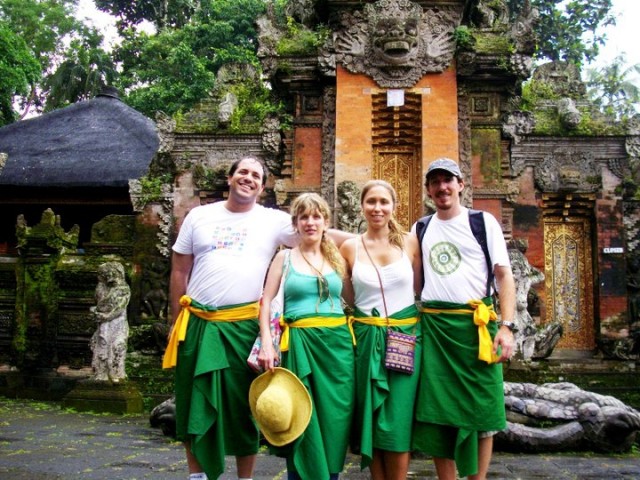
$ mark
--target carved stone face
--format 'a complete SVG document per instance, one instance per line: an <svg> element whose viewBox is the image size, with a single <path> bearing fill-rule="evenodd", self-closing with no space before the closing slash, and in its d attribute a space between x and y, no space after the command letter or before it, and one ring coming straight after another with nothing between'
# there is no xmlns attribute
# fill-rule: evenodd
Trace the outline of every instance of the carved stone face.
<svg viewBox="0 0 640 480"><path fill-rule="evenodd" d="M419 49L419 17L410 17L390 18L392 17L379 18L375 24L372 34L372 41L374 57L374 64L381 66L412 66L415 64Z"/></svg>
<svg viewBox="0 0 640 480"><path fill-rule="evenodd" d="M562 166L559 171L560 183L560 191L573 191L577 190L580 185L581 181L581 173L576 169L572 168L568 166Z"/></svg>

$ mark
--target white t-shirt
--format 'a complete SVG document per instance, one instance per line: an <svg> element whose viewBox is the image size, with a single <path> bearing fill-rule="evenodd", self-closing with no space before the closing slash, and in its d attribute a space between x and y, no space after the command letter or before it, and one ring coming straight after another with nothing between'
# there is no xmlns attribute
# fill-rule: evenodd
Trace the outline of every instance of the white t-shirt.
<svg viewBox="0 0 640 480"><path fill-rule="evenodd" d="M438 219L437 214L433 216L427 228L422 245L422 256L425 281L421 296L422 300L438 300L459 303L465 303L471 300L484 298L486 294L487 270L486 261L480 245L471 231L468 209L463 207L460 214L449 220ZM493 266L511 266L502 230L496 219L487 212L483 212L487 236L488 248ZM412 230L415 232L415 224Z"/></svg>
<svg viewBox="0 0 640 480"><path fill-rule="evenodd" d="M296 235L292 226L291 217L285 212L256 205L248 212L240 213L233 213L227 210L224 201L197 207L190 211L183 222L173 249L177 253L194 255L194 262L188 285L186 294L199 303L212 306L225 306L255 301L260 298L267 269L278 246L284 244L292 247L296 242Z"/></svg>

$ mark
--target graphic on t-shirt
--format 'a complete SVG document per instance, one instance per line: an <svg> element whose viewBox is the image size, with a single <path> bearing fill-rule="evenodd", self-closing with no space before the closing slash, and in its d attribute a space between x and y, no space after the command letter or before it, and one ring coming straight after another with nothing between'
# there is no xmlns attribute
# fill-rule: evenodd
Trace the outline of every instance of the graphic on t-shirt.
<svg viewBox="0 0 640 480"><path fill-rule="evenodd" d="M211 250L229 250L237 252L242 252L245 246L247 237L247 228L234 229L233 227L225 226L216 226L212 238Z"/></svg>
<svg viewBox="0 0 640 480"><path fill-rule="evenodd" d="M429 256L430 265L435 272L440 275L447 275L452 273L457 270L461 263L461 255L457 247L453 244L449 242L439 242L430 249Z"/></svg>

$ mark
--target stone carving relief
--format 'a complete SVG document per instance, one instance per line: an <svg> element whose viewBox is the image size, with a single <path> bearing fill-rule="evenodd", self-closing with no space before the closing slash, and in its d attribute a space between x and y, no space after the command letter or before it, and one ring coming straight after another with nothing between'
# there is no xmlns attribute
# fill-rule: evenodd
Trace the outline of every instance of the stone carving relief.
<svg viewBox="0 0 640 480"><path fill-rule="evenodd" d="M539 20L540 16L538 10L531 7L531 1L525 0L522 10L511 26L510 35L515 44L517 52L531 55L535 52L536 44L535 27Z"/></svg>
<svg viewBox="0 0 640 480"><path fill-rule="evenodd" d="M565 128L572 130L576 128L579 124L582 116L576 105L575 101L570 98L566 97L558 100L557 105L558 114L559 114L561 122Z"/></svg>
<svg viewBox="0 0 640 480"><path fill-rule="evenodd" d="M127 320L127 307L129 303L131 293L125 279L124 267L118 262L113 261L104 263L98 268L98 283L95 293L96 306L89 308L97 324L97 328L91 339L90 344L93 355L92 364L95 380L118 382L126 378L125 365L129 328Z"/></svg>
<svg viewBox="0 0 640 480"><path fill-rule="evenodd" d="M175 135L176 121L171 117L161 112L157 112L155 120L156 126L158 132L159 144L158 153L171 152L175 143Z"/></svg>
<svg viewBox="0 0 640 480"><path fill-rule="evenodd" d="M361 214L360 201L360 190L355 182L347 180L339 183L337 187L337 199L339 208L336 215L337 219L336 223L338 229L349 232L355 233L359 233L359 229L360 223L364 220Z"/></svg>
<svg viewBox="0 0 640 480"><path fill-rule="evenodd" d="M539 82L545 82L556 96L567 97L575 99L583 98L586 93L586 87L581 79L579 67L566 62L555 61L544 64L536 68L532 80Z"/></svg>
<svg viewBox="0 0 640 480"><path fill-rule="evenodd" d="M535 169L535 181L537 188L544 192L584 192L588 193L597 191L600 185L600 174L597 163L592 153L588 152L581 152L570 149L561 149L546 156Z"/></svg>
<svg viewBox="0 0 640 480"><path fill-rule="evenodd" d="M372 77L379 86L387 88L407 88L412 86L427 72L442 72L451 63L455 48L453 32L460 22L461 14L454 7L440 6L423 9L419 5L408 0L380 0L373 4L368 4L361 10L342 13L340 27L320 53L319 64L326 74L335 75L335 65L340 64L352 73L363 73Z"/></svg>
<svg viewBox="0 0 640 480"><path fill-rule="evenodd" d="M516 144L520 142L523 137L533 132L535 125L535 120L533 112L518 111L514 111L506 115L506 119L502 126L502 130L505 136L512 139Z"/></svg>
<svg viewBox="0 0 640 480"><path fill-rule="evenodd" d="M507 429L498 433L495 438L497 449L519 452L595 451L604 452L624 452L630 450L640 429L640 413L614 397L599 394L583 390L571 383L551 383L539 385L528 383L516 383L504 382L505 404L507 411ZM546 428L552 422L555 426Z"/></svg>
<svg viewBox="0 0 640 480"><path fill-rule="evenodd" d="M326 87L323 93L322 141L322 177L321 194L331 207L335 208L335 195L334 191L335 179L335 145L336 125L335 121L336 117L336 87Z"/></svg>
<svg viewBox="0 0 640 480"><path fill-rule="evenodd" d="M472 22L479 28L485 28L489 29L501 25L506 25L509 20L509 11L507 6L503 0L478 0L476 7L472 15Z"/></svg>
<svg viewBox="0 0 640 480"><path fill-rule="evenodd" d="M265 151L273 155L277 155L280 151L282 137L280 131L280 121L275 117L267 117L264 122L262 129L262 146ZM269 164L270 170L273 171L273 167Z"/></svg>

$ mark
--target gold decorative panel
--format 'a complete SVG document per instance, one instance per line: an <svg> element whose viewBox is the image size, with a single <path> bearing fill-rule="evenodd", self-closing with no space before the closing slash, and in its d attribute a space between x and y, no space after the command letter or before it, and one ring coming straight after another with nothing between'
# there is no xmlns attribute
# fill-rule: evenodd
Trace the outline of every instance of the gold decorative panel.
<svg viewBox="0 0 640 480"><path fill-rule="evenodd" d="M548 322L558 321L563 325L563 337L556 347L560 349L591 350L595 348L595 328L593 298L593 276L591 234L591 222L585 217L562 217L548 216L544 221L545 269L546 277L545 282L547 318Z"/></svg>
<svg viewBox="0 0 640 480"><path fill-rule="evenodd" d="M420 165L417 160L418 156L414 147L377 147L374 151L374 177L385 180L391 184L397 192L398 200L395 214L398 221L408 230L411 226L421 215L422 209L421 184L418 180L421 178Z"/></svg>
<svg viewBox="0 0 640 480"><path fill-rule="evenodd" d="M405 91L403 106L388 107L386 92L373 94L372 99L373 126L372 133L373 157L373 178L382 179L390 183L396 191L398 196L398 203L396 209L396 218L407 230L422 214L423 210L422 193L421 140L422 118L421 111L422 99L420 94Z"/></svg>

